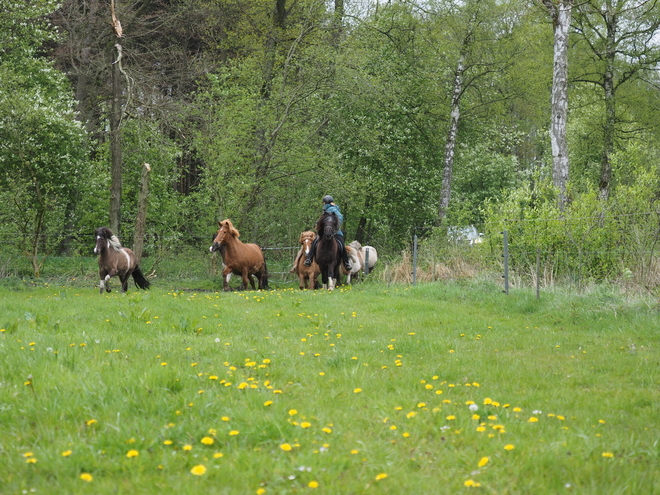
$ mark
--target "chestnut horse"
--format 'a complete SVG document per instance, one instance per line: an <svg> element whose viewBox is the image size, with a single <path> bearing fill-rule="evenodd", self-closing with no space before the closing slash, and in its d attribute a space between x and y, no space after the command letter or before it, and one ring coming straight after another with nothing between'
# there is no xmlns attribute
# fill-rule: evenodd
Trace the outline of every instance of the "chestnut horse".
<svg viewBox="0 0 660 495"><path fill-rule="evenodd" d="M305 256L310 251L312 243L316 236L316 233L312 231L306 231L301 233L299 240L299 242L302 246L297 255L291 273L296 273L299 277L300 289L317 289L317 278L320 273L320 269L316 261L312 261L311 267L304 266Z"/></svg>
<svg viewBox="0 0 660 495"><path fill-rule="evenodd" d="M94 253L99 255L98 261L100 280L100 292L102 295L104 288L107 292L111 292L108 282L111 277L116 276L120 278L122 288L122 292L126 292L128 288L128 279L132 275L136 286L142 289L148 289L150 284L141 271L137 263L136 258L132 250L121 246L119 239L112 232L108 227L102 227L95 230L96 242Z"/></svg>
<svg viewBox="0 0 660 495"><path fill-rule="evenodd" d="M335 213L324 212L322 216L317 220L316 227L317 234L319 239L316 248L315 259L320 269L322 278L323 288L333 291L339 279L339 267L341 263L341 256L340 247L335 235L339 228L339 219Z"/></svg>
<svg viewBox="0 0 660 495"><path fill-rule="evenodd" d="M248 281L254 291L255 287L253 276L257 277L259 290L268 289L268 277L266 263L261 249L256 243L245 244L237 238L241 235L229 219L218 222L219 229L210 249L211 252L220 251L223 261L223 290L230 291L228 283L232 273L242 277L242 285L239 290L247 289Z"/></svg>

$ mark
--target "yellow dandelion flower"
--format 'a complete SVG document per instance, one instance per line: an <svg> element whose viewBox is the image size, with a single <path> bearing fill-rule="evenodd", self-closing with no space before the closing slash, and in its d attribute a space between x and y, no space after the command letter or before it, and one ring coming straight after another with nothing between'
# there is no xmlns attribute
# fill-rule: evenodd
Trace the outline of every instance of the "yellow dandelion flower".
<svg viewBox="0 0 660 495"><path fill-rule="evenodd" d="M426 403L422 402L418 403L417 406L418 408L422 408L426 407Z"/></svg>
<svg viewBox="0 0 660 495"><path fill-rule="evenodd" d="M520 412L523 410L519 407L514 407L513 410L515 412Z"/></svg>
<svg viewBox="0 0 660 495"><path fill-rule="evenodd" d="M173 443L173 441L168 439L163 442L164 445L172 445Z"/></svg>
<svg viewBox="0 0 660 495"><path fill-rule="evenodd" d="M359 453L359 450L355 449L352 449L350 452L350 454L355 455Z"/></svg>
<svg viewBox="0 0 660 495"><path fill-rule="evenodd" d="M408 413L407 413L406 417L409 419L417 415L417 412L412 411Z"/></svg>
<svg viewBox="0 0 660 495"><path fill-rule="evenodd" d="M474 480L470 479L469 479L464 482L464 486L468 487L472 487L476 485L475 484Z"/></svg>
<svg viewBox="0 0 660 495"><path fill-rule="evenodd" d="M478 465L479 468L486 466L486 463L487 465L489 461L489 457L482 457L479 462Z"/></svg>
<svg viewBox="0 0 660 495"><path fill-rule="evenodd" d="M319 484L317 481L311 481L308 483L308 487L313 489L318 488Z"/></svg>
<svg viewBox="0 0 660 495"><path fill-rule="evenodd" d="M38 462L36 458L34 457L30 457L26 459L26 463L31 464L37 463Z"/></svg>
<svg viewBox="0 0 660 495"><path fill-rule="evenodd" d="M95 419L91 419L89 420L88 420L84 423L88 426L90 426L97 423L97 420Z"/></svg>
<svg viewBox="0 0 660 495"><path fill-rule="evenodd" d="M445 418L448 420L454 420L457 418L453 415L450 415Z"/></svg>
<svg viewBox="0 0 660 495"><path fill-rule="evenodd" d="M376 481L380 481L387 478L389 476L385 473L379 473L375 478Z"/></svg>
<svg viewBox="0 0 660 495"><path fill-rule="evenodd" d="M126 457L131 458L139 456L139 451L132 449L127 452Z"/></svg>
<svg viewBox="0 0 660 495"><path fill-rule="evenodd" d="M328 427L324 427L322 430L323 432L328 433L328 434L332 432L332 429Z"/></svg>
<svg viewBox="0 0 660 495"><path fill-rule="evenodd" d="M298 411L295 409L290 409L288 412L288 413L290 416L294 416L294 415L298 414Z"/></svg>
<svg viewBox="0 0 660 495"><path fill-rule="evenodd" d="M614 454L611 452L603 452L602 455L602 457L606 458L610 458L614 457Z"/></svg>
<svg viewBox="0 0 660 495"><path fill-rule="evenodd" d="M361 393L362 391L362 389L360 388L355 388L354 391L354 393Z"/></svg>
<svg viewBox="0 0 660 495"><path fill-rule="evenodd" d="M207 470L206 466L199 464L201 465L194 466L190 471L190 473L196 476L200 476L205 474Z"/></svg>
<svg viewBox="0 0 660 495"><path fill-rule="evenodd" d="M508 444L504 446L504 449L508 451L514 450L515 446L511 444Z"/></svg>
<svg viewBox="0 0 660 495"><path fill-rule="evenodd" d="M260 488L255 491L256 495L264 495L266 492L267 491L263 488Z"/></svg>
<svg viewBox="0 0 660 495"><path fill-rule="evenodd" d="M480 426L476 428L476 431L479 432L483 432L487 429L485 427L481 426Z"/></svg>
<svg viewBox="0 0 660 495"><path fill-rule="evenodd" d="M294 448L288 443L284 443L279 446L281 450L285 451L286 452L290 451Z"/></svg>
<svg viewBox="0 0 660 495"><path fill-rule="evenodd" d="M93 476L89 473L81 473L80 475L80 479L84 481L89 482L93 481Z"/></svg>
<svg viewBox="0 0 660 495"><path fill-rule="evenodd" d="M221 419L222 421L226 422L230 421L230 418L226 416L225 416L221 417Z"/></svg>
<svg viewBox="0 0 660 495"><path fill-rule="evenodd" d="M309 422L303 422L300 424L301 428L303 428L305 429L310 427L311 425L311 423Z"/></svg>
<svg viewBox="0 0 660 495"><path fill-rule="evenodd" d="M271 400L265 401L263 405L267 407L268 406L272 405L273 403L273 401Z"/></svg>
<svg viewBox="0 0 660 495"><path fill-rule="evenodd" d="M213 454L213 458L216 459L220 458L224 456L224 454L220 452L217 452Z"/></svg>
<svg viewBox="0 0 660 495"><path fill-rule="evenodd" d="M191 451L193 448L193 446L188 444L187 444L182 447L182 450L188 452L186 451Z"/></svg>
<svg viewBox="0 0 660 495"><path fill-rule="evenodd" d="M231 430L229 433L230 436L235 436L239 434L240 432L237 430Z"/></svg>
<svg viewBox="0 0 660 495"><path fill-rule="evenodd" d="M67 450L65 451L64 451L60 454L64 457L67 457L71 455L72 453L72 451L71 450Z"/></svg>
<svg viewBox="0 0 660 495"><path fill-rule="evenodd" d="M211 445L214 443L214 439L210 437L206 436L201 439L201 443L202 443L205 445Z"/></svg>
<svg viewBox="0 0 660 495"><path fill-rule="evenodd" d="M538 422L538 418L536 417L530 417L528 420L528 422L532 423L534 422Z"/></svg>

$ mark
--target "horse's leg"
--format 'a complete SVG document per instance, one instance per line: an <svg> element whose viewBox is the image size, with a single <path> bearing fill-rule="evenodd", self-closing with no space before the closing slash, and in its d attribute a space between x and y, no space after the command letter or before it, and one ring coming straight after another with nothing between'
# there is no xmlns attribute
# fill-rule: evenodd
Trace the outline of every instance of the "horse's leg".
<svg viewBox="0 0 660 495"><path fill-rule="evenodd" d="M99 288L100 290L100 294L103 294L104 289L105 289L109 292L110 292L109 288L107 286L107 281L109 280L109 276L105 270L100 270L99 274L100 278Z"/></svg>
<svg viewBox="0 0 660 495"><path fill-rule="evenodd" d="M229 281L231 277L232 273L231 269L225 266L222 273L223 275L223 290L226 291L230 291L229 285Z"/></svg>
<svg viewBox="0 0 660 495"><path fill-rule="evenodd" d="M119 276L121 283L122 293L123 293L127 292L128 288L128 282L130 275L131 271L127 271L123 274L120 274Z"/></svg>

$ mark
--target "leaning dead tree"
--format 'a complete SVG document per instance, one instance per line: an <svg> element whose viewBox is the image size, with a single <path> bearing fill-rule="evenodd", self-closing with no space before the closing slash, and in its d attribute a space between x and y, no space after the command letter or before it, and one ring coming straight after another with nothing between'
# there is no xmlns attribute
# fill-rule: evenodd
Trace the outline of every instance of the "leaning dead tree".
<svg viewBox="0 0 660 495"><path fill-rule="evenodd" d="M118 235L120 234L120 218L122 183L122 157L121 134L120 128L123 110L121 99L122 92L121 77L123 70L121 65L122 53L122 47L120 41L123 35L121 24L115 13L115 1L111 0L111 24L115 38L114 51L115 59L112 63L112 99L110 117L110 140L111 162L111 181L109 219L110 229Z"/></svg>

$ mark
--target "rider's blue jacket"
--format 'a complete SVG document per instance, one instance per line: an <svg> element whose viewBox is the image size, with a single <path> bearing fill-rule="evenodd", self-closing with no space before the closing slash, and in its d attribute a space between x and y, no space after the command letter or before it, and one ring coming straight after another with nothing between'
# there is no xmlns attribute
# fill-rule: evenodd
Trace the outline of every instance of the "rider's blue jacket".
<svg viewBox="0 0 660 495"><path fill-rule="evenodd" d="M339 220L339 230L336 232L343 237L344 235L341 229L343 225L343 220L344 218L338 206L335 203L323 204L323 211L336 214Z"/></svg>

